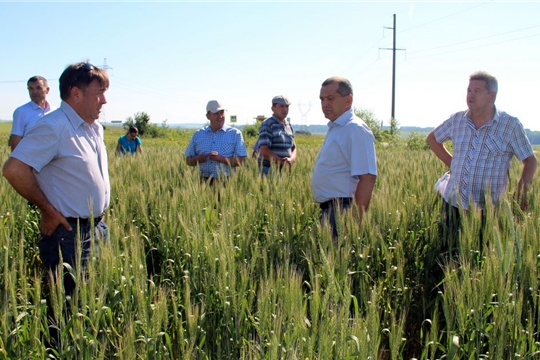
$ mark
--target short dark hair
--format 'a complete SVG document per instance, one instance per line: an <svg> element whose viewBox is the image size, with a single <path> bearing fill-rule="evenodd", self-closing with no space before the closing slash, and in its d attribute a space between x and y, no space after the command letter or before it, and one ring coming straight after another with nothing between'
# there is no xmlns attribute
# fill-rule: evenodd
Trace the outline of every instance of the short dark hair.
<svg viewBox="0 0 540 360"><path fill-rule="evenodd" d="M353 95L353 91L351 83L346 78L338 76L334 76L327 79L322 83L322 87L335 83L338 83L338 87L337 92L339 95L344 96Z"/></svg>
<svg viewBox="0 0 540 360"><path fill-rule="evenodd" d="M128 132L131 133L137 133L138 135L138 129L137 127L132 125L131 127L130 125Z"/></svg>
<svg viewBox="0 0 540 360"><path fill-rule="evenodd" d="M39 82L37 81L42 81L44 86L47 87L48 87L48 83L47 79L42 76L36 75L31 77L30 77L27 82L27 86L31 84L29 83Z"/></svg>
<svg viewBox="0 0 540 360"><path fill-rule="evenodd" d="M79 62L79 63L68 65L61 75L59 80L60 96L63 101L69 99L70 91L71 87L77 87L83 90L87 88L89 84L95 80L99 82L100 86L109 87L109 77L105 70L99 68L87 62Z"/></svg>
<svg viewBox="0 0 540 360"><path fill-rule="evenodd" d="M497 93L498 91L498 82L495 76L492 75L484 71L477 71L470 75L469 80L469 81L476 80L485 81L488 92L493 93Z"/></svg>

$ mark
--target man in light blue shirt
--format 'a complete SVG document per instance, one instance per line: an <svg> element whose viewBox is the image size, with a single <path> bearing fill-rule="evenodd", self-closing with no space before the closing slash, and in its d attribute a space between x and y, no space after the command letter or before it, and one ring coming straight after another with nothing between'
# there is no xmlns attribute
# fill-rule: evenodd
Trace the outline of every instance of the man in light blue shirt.
<svg viewBox="0 0 540 360"><path fill-rule="evenodd" d="M343 211L353 207L355 217L359 224L369 206L377 174L376 157L373 134L364 121L357 117L352 109L353 95L352 86L347 79L340 77L331 77L323 82L320 94L320 98L323 112L328 120L328 131L316 161L313 172L311 184L315 201L319 204L322 211L321 220L328 219L334 238L337 238L336 219L336 209Z"/></svg>
<svg viewBox="0 0 540 360"><path fill-rule="evenodd" d="M50 104L47 102L46 97L50 90L47 79L41 76L32 76L27 82L27 87L31 101L17 108L13 114L13 120L11 134L8 143L12 151L13 151L27 131L40 119L45 115L51 111Z"/></svg>
<svg viewBox="0 0 540 360"><path fill-rule="evenodd" d="M26 134L4 165L3 174L17 192L41 210L40 228L41 236L38 245L42 262L47 268L55 273L57 266L61 266L59 252L64 262L75 268L78 259L82 259L83 269L90 254L92 241L95 231L107 228L101 219L110 202L110 184L108 170L107 153L103 138L103 126L97 122L102 107L106 102L105 93L110 83L106 72L88 63L77 63L66 67L59 80L62 102L60 108L47 115L42 121L38 121ZM66 276L64 280L65 293L71 295L75 287L75 283L71 276Z"/></svg>
<svg viewBox="0 0 540 360"><path fill-rule="evenodd" d="M217 179L229 177L233 168L243 164L247 156L245 145L241 131L225 124L225 109L222 103L216 100L212 100L208 102L206 109L207 110L206 117L210 121L210 125L196 131L192 137L185 151L186 161L189 166L199 166L200 174L202 179L211 183Z"/></svg>
<svg viewBox="0 0 540 360"><path fill-rule="evenodd" d="M47 115L30 128L3 166L3 174L17 192L40 209L40 237L38 245L41 262L49 273L49 279L56 281L58 276L63 280L67 308L76 288L77 278L70 274L69 268L76 270L83 276L92 253L99 247L98 242L107 238L107 225L101 220L110 202L110 186L107 153L103 137L103 126L97 121L103 105L107 103L105 93L109 86L109 78L106 72L88 63L69 64L59 78L61 103L60 108ZM49 331L53 346L59 346L60 336L57 326L50 326ZM47 297L49 321L54 325L58 320L52 310L51 298Z"/></svg>

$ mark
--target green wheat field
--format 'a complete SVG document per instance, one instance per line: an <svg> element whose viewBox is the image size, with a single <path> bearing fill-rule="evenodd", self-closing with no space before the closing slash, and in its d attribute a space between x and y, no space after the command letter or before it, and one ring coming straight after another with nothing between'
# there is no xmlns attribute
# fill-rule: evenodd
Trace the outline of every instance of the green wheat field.
<svg viewBox="0 0 540 360"><path fill-rule="evenodd" d="M518 160L513 164L507 197L497 209L487 208L486 242L480 248L478 238L481 217L473 213L465 219L460 255L449 258L442 253L439 229L441 199L434 192L433 185L446 169L429 150L412 150L403 144L377 148L379 173L369 213L361 227L346 216L339 219L341 237L335 243L328 229L319 225L319 208L313 201L310 188L310 176L323 136L296 136L300 155L292 170L263 180L258 176L256 161L249 158L225 187L210 188L200 182L196 168L186 166L183 153L190 138L190 131L178 131L168 138L143 139L143 155L118 157L113 152L122 127L105 130L112 190L111 204L104 218L111 230L110 242L101 245L85 276L74 272L78 285L68 317L59 317L62 346L54 352L46 352L44 330L47 324L42 270L36 245L39 232L39 216L1 177L0 188L0 359L45 359L48 353L64 359L399 359L540 359L539 272L540 260L539 177L534 178L528 212L520 212L511 198L520 173ZM6 144L10 123L0 125L0 158L3 164L10 153ZM52 290L56 313L64 312L61 284ZM256 139L247 137L248 152Z"/></svg>

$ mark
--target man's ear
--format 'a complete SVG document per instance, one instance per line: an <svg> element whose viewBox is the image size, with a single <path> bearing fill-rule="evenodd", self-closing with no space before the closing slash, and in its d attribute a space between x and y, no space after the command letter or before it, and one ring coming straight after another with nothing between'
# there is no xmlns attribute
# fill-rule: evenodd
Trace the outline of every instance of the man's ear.
<svg viewBox="0 0 540 360"><path fill-rule="evenodd" d="M81 89L77 87L73 86L75 87L71 87L69 91L70 96L69 97L73 102L78 103L81 99L83 95L83 93Z"/></svg>
<svg viewBox="0 0 540 360"><path fill-rule="evenodd" d="M348 94L350 95L347 95L347 104L348 106L352 106L353 101L353 97L352 94Z"/></svg>

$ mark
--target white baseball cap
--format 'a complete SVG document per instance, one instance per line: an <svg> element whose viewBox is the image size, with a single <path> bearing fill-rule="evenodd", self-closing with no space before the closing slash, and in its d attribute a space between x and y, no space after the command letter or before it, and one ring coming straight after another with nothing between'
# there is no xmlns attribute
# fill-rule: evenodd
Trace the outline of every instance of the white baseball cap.
<svg viewBox="0 0 540 360"><path fill-rule="evenodd" d="M226 110L223 105L222 103L217 100L210 100L207 105L206 108L206 110L207 112L216 113L222 110Z"/></svg>

